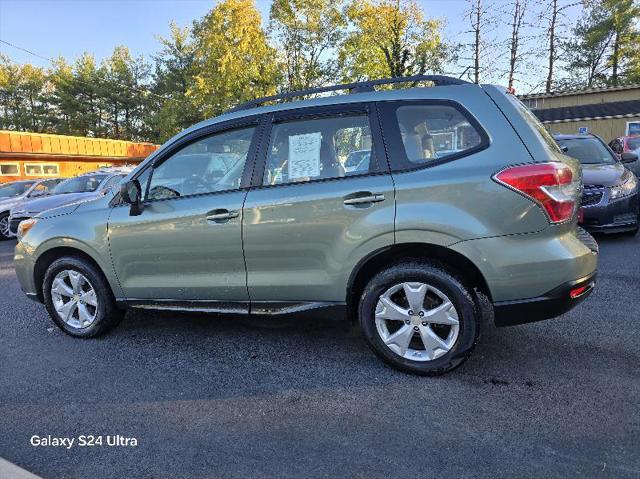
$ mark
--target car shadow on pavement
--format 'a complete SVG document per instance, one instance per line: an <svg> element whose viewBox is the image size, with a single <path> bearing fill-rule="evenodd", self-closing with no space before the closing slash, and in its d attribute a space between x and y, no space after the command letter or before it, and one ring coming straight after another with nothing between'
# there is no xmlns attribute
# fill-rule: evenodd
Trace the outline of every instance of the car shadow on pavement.
<svg viewBox="0 0 640 479"><path fill-rule="evenodd" d="M144 344L150 354L159 355L169 362L181 357L184 362L204 366L197 373L212 379L224 376L227 388L224 392L209 388L209 393L232 394L234 381L239 393L246 396L246 381L275 383L295 389L335 386L371 385L382 379L403 382L423 379L397 371L386 366L372 353L359 333L346 319L338 315L327 315L320 312L272 317L226 316L165 312L136 311L128 314L122 324L109 336L108 340L128 343L132 341ZM491 324L485 324L477 347L468 362L454 372L438 379L466 383L471 385L539 387L552 376L563 382L578 369L582 372L597 362L615 363L606 350L598 351L591 345L559 333L583 313L579 307L575 313L547 322L510 328L496 328ZM556 371L559 362L565 363L565 373ZM254 392L266 392L258 386ZM305 384L307 377L314 379ZM555 356L558 361L548 361Z"/></svg>

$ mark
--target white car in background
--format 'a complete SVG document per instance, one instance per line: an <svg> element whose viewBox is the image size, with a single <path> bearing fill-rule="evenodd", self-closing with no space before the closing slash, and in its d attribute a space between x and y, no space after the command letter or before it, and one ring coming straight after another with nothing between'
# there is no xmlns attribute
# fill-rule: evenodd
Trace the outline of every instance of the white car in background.
<svg viewBox="0 0 640 479"><path fill-rule="evenodd" d="M124 169L102 169L65 180L57 185L47 197L39 198L17 204L11 209L9 217L9 235L16 236L20 222L31 218L44 211L74 203L94 199L100 197L119 184L129 171Z"/></svg>
<svg viewBox="0 0 640 479"><path fill-rule="evenodd" d="M10 233L9 222L10 210L14 207L21 204L26 201L48 195L56 185L65 180L65 178L51 178L49 179L36 179L17 181L0 185L0 240L6 240L14 236Z"/></svg>

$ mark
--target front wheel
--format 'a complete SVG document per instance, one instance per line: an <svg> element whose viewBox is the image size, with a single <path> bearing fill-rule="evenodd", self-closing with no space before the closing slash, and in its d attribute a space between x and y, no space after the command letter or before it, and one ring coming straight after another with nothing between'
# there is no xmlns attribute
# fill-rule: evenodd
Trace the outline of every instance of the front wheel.
<svg viewBox="0 0 640 479"><path fill-rule="evenodd" d="M9 213L0 214L0 241L7 240L12 237L9 226L10 225L9 220Z"/></svg>
<svg viewBox="0 0 640 479"><path fill-rule="evenodd" d="M123 317L124 312L118 309L108 283L99 270L87 260L75 257L63 257L53 262L46 271L43 283L43 294L47 311L56 325L66 333L76 337L95 337L116 326Z"/></svg>
<svg viewBox="0 0 640 479"><path fill-rule="evenodd" d="M421 375L438 375L451 371L463 363L471 353L479 336L481 313L474 301L470 290L445 267L425 262L408 262L398 264L380 272L369 282L362 295L359 307L359 319L364 335L373 351L383 360L397 369Z"/></svg>

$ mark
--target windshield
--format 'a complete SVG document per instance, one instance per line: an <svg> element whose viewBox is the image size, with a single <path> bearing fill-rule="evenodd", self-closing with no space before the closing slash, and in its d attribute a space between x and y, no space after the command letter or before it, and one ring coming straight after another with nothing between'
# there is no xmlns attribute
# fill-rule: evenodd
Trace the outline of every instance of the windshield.
<svg viewBox="0 0 640 479"><path fill-rule="evenodd" d="M585 138L557 139L559 146L567 148L566 154L578 160L583 164L612 164L616 163L615 157L609 150L598 138L592 137Z"/></svg>
<svg viewBox="0 0 640 479"><path fill-rule="evenodd" d="M506 95L515 106L523 119L531 125L541 139L556 153L561 153L561 151L553 137L546 129L544 126L531 110L514 95L512 94L508 94Z"/></svg>
<svg viewBox="0 0 640 479"><path fill-rule="evenodd" d="M640 149L640 137L636 137L638 138L628 138L627 141L627 148L630 150L635 150Z"/></svg>
<svg viewBox="0 0 640 479"><path fill-rule="evenodd" d="M108 175L92 175L90 176L83 176L70 179L61 183L53 189L52 194L82 193L94 192Z"/></svg>
<svg viewBox="0 0 640 479"><path fill-rule="evenodd" d="M35 183L31 181L26 181L24 182L17 182L6 185L0 187L0 198L10 198L19 196L24 193Z"/></svg>

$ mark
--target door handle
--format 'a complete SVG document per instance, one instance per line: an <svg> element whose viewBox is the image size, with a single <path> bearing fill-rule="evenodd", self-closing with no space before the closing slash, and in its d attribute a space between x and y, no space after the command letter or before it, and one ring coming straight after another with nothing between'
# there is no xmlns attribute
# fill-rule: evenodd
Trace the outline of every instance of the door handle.
<svg viewBox="0 0 640 479"><path fill-rule="evenodd" d="M206 217L207 221L220 222L224 222L230 219L235 218L239 216L239 211L231 211L224 209L218 209L212 211L208 213Z"/></svg>
<svg viewBox="0 0 640 479"><path fill-rule="evenodd" d="M366 193L362 196L358 196L347 198L342 202L346 205L359 205L380 202L385 200L385 196L382 194L376 194Z"/></svg>

